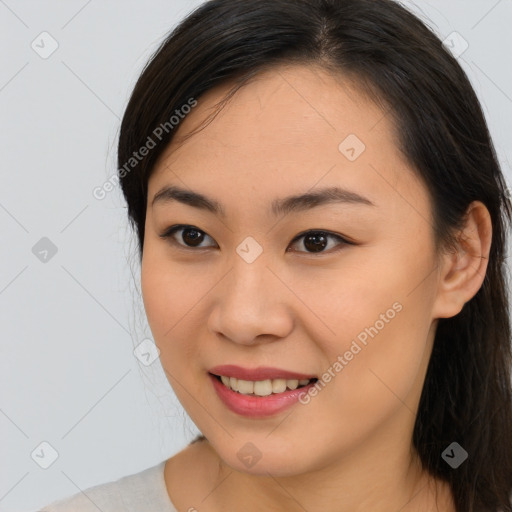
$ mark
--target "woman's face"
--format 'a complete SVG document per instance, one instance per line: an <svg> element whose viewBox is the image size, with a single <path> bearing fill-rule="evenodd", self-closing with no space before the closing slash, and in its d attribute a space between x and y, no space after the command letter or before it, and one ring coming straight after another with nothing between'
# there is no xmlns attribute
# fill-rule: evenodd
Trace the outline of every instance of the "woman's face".
<svg viewBox="0 0 512 512"><path fill-rule="evenodd" d="M148 202L142 265L142 293L149 322L167 377L184 408L224 462L237 470L254 474L295 475L345 462L387 456L407 460L416 411L433 342L435 319L442 316L437 299L438 282L429 198L425 186L417 179L396 146L390 116L363 97L323 71L311 67L289 66L264 74L238 92L212 123L178 148L173 143L160 158L149 181ZM223 87L208 92L179 126L180 135L190 132L207 116L229 88ZM161 194L153 204L153 199L165 186L204 196L220 208L217 212L192 196ZM238 394L209 374L244 377ZM294 376L316 377L319 381L293 393ZM187 225L165 238L160 236L174 225ZM285 199L306 194L320 194L319 199ZM246 370L221 369L220 365L234 365ZM275 369L251 374L248 370Z"/></svg>

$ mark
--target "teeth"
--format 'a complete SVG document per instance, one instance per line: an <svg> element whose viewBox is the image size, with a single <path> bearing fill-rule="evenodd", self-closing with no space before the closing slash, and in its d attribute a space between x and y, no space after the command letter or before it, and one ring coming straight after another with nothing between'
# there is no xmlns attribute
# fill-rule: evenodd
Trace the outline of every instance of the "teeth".
<svg viewBox="0 0 512 512"><path fill-rule="evenodd" d="M267 396L273 393L282 393L287 389L294 390L301 386L307 385L310 381L309 379L303 379L299 380L295 379L269 379L261 381L248 381L231 377L221 376L221 380L225 386L233 390L246 395Z"/></svg>
<svg viewBox="0 0 512 512"><path fill-rule="evenodd" d="M266 396L272 394L273 390L272 381L270 380L266 380L262 381L258 381L254 382L254 394L258 396ZM246 381L239 381L242 382L248 382Z"/></svg>
<svg viewBox="0 0 512 512"><path fill-rule="evenodd" d="M297 388L299 384L299 381L295 379L293 380L287 380L287 387L289 387L289 389L293 390Z"/></svg>
<svg viewBox="0 0 512 512"><path fill-rule="evenodd" d="M239 393L246 394L252 394L254 391L255 385L256 383L250 381L238 380L238 385L237 389Z"/></svg>
<svg viewBox="0 0 512 512"><path fill-rule="evenodd" d="M285 391L287 386L287 381L284 379L273 379L272 382L272 392L275 393L281 393Z"/></svg>

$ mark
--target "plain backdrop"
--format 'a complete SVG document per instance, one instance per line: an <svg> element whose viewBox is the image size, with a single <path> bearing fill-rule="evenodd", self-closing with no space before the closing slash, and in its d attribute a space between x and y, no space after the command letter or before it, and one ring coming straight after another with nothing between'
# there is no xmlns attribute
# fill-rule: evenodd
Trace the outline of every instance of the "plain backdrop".
<svg viewBox="0 0 512 512"><path fill-rule="evenodd" d="M151 336L138 295L138 270L135 240L128 226L124 201L118 187L100 201L91 192L117 171L115 149L120 120L132 88L148 57L177 22L203 1L168 0L124 1L76 0L0 0L0 110L1 114L0 261L0 511L32 511L52 501L144 469L172 456L196 435L197 430L178 403L157 360L147 367L134 355L134 347ZM511 0L421 0L404 3L421 16L456 51L482 102L508 183L512 179L512 72L510 64L512 8Z"/></svg>

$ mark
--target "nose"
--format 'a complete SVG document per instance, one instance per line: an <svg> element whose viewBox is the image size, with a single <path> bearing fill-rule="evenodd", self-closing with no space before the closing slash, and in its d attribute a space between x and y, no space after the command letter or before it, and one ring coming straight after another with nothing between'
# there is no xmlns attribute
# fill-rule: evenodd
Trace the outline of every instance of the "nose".
<svg viewBox="0 0 512 512"><path fill-rule="evenodd" d="M208 319L208 326L211 331L228 339L235 343L247 345L276 341L289 335L293 328L293 317L291 311L292 294L275 274L277 273L268 267L264 257L260 256L255 262L248 263L241 258L236 258L232 269L215 289L214 306Z"/></svg>

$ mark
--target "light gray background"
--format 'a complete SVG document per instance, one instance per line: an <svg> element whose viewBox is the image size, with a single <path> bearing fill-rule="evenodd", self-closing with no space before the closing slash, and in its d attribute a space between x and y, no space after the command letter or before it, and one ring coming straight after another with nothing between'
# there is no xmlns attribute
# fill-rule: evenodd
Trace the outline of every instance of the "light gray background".
<svg viewBox="0 0 512 512"><path fill-rule="evenodd" d="M166 33L201 1L172 0L130 1L69 0L59 1L0 0L0 38L2 45L0 73L1 150L0 227L0 428L1 450L0 479L0 511L32 511L54 500L144 469L178 452L198 433L171 391L158 360L146 367L133 355L133 347L151 336L137 293L139 270L134 239L127 225L125 205L118 187L101 202L93 197L92 190L116 172L115 149L120 118L139 71ZM459 58L482 101L503 168L510 184L512 175L512 74L509 55L512 48L512 0L404 1L443 38L451 36L457 50L464 42L449 35L457 31L470 46ZM43 50L39 35L46 30L58 43L58 49L45 60L31 48L32 40ZM57 253L44 264L32 252L33 246L45 236L57 246ZM46 470L34 461L46 462L52 451L40 443L48 442L59 456Z"/></svg>

